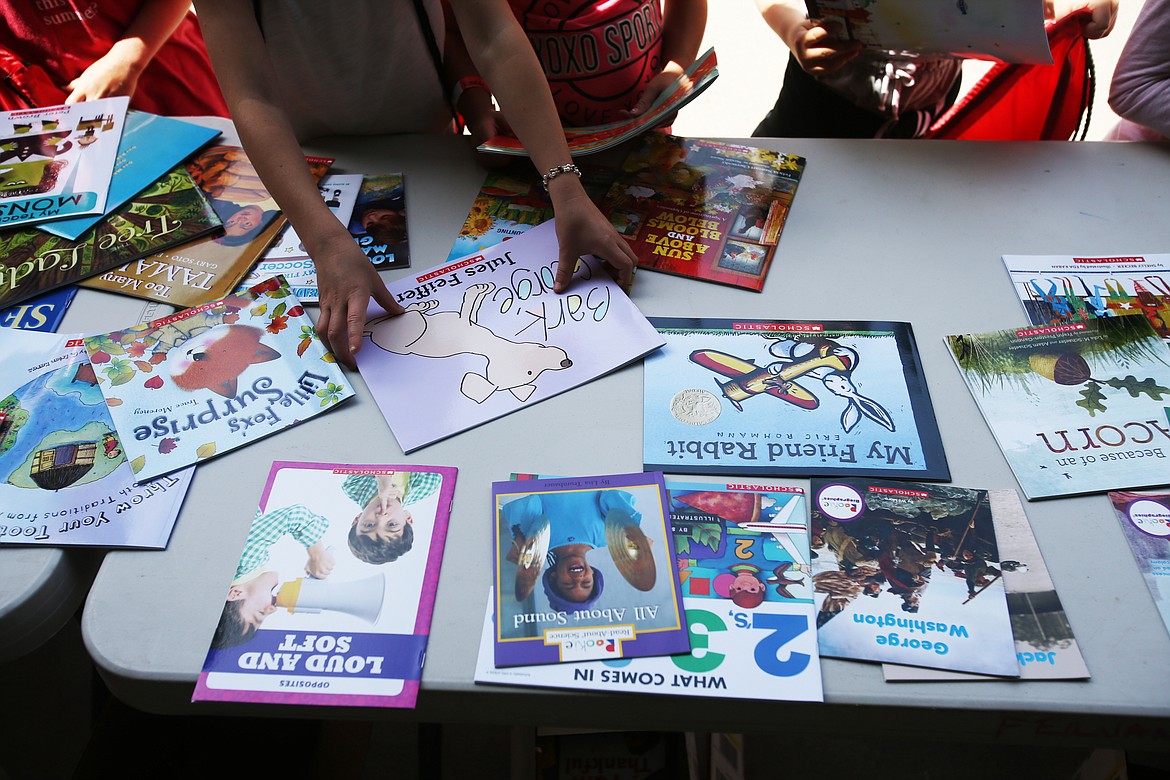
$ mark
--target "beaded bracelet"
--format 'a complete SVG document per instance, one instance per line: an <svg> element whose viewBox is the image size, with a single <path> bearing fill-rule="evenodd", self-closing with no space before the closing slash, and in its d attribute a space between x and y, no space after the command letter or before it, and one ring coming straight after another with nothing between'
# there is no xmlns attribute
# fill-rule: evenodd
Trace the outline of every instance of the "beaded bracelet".
<svg viewBox="0 0 1170 780"><path fill-rule="evenodd" d="M563 173L575 173L579 178L583 175L581 171L574 163L567 163L562 165L551 168L547 173L542 176L542 182L545 190L548 191L549 182L557 176Z"/></svg>

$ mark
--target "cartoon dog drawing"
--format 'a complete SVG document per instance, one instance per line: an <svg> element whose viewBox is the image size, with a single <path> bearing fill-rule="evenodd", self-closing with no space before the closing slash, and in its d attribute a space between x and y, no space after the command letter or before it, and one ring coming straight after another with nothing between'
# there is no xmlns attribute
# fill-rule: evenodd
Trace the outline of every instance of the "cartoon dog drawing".
<svg viewBox="0 0 1170 780"><path fill-rule="evenodd" d="M409 304L402 315L378 318L367 323L367 335L376 347L395 354L437 358L445 358L460 354L480 355L487 360L483 374L471 372L464 375L459 389L464 395L480 404L499 391L507 391L520 401L526 401L536 389L535 380L543 371L567 369L572 363L565 351L558 347L536 343L509 341L477 323L477 316L483 300L496 287L492 284L475 284L467 288L459 311L426 313L440 304L434 300Z"/></svg>

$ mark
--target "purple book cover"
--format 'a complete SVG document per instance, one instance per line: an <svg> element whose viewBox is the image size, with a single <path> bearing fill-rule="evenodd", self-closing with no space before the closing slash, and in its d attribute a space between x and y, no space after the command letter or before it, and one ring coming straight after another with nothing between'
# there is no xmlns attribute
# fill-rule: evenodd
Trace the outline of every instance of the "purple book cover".
<svg viewBox="0 0 1170 780"><path fill-rule="evenodd" d="M275 461L228 590L192 700L411 708L416 704L457 472L455 467L410 465L365 465Z"/></svg>
<svg viewBox="0 0 1170 780"><path fill-rule="evenodd" d="M495 615L494 659L496 667L690 653L690 643L673 556L673 536L669 524L668 500L661 472L493 482L493 503L497 524L494 539Z"/></svg>

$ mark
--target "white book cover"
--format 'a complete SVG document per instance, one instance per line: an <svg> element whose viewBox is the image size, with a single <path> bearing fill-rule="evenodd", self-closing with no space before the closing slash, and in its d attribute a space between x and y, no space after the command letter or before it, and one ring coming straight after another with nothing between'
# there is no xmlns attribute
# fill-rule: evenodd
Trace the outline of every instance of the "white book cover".
<svg viewBox="0 0 1170 780"><path fill-rule="evenodd" d="M570 290L560 295L551 291L559 256L554 220L506 242L388 285L390 291L406 310L401 316L389 316L376 304L370 304L363 345L357 356L358 368L404 452L409 452L472 427L525 408L611 372L661 347L664 341L596 258L580 258Z"/></svg>

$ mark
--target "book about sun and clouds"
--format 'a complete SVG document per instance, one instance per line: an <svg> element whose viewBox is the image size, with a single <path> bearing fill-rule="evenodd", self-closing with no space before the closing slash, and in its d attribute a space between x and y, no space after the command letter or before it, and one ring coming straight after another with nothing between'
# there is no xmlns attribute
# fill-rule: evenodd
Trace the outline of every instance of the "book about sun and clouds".
<svg viewBox="0 0 1170 780"><path fill-rule="evenodd" d="M1170 434L1165 409L1170 393L1170 351L1143 315L1095 318L1064 325L1034 326L946 337L951 354L1027 499L1033 499L1157 485L1170 482L1170 462L1167 457Z"/></svg>
<svg viewBox="0 0 1170 780"><path fill-rule="evenodd" d="M389 291L406 310L402 315L388 316L377 304L370 304L362 350L356 356L358 368L405 453L480 424L523 409L628 364L662 345L662 339L599 262L590 256L579 259L571 288L561 295L552 291L559 252L553 220L505 243L388 285Z"/></svg>
<svg viewBox="0 0 1170 780"><path fill-rule="evenodd" d="M639 267L761 292L806 164L803 157L743 145L674 137L657 132L641 136L628 154L603 201L602 210L637 255Z"/></svg>
<svg viewBox="0 0 1170 780"><path fill-rule="evenodd" d="M988 494L1000 557L999 567L1005 587L1021 680L1049 680L1088 679L1090 675L1071 625L1048 571L1016 490L989 490ZM923 667L883 664L883 674L886 681L962 680L992 680L1001 678Z"/></svg>
<svg viewBox="0 0 1170 780"><path fill-rule="evenodd" d="M492 485L495 611L494 664L499 667L687 653L691 650L674 561L667 498L661 472L496 482Z"/></svg>
<svg viewBox="0 0 1170 780"><path fill-rule="evenodd" d="M591 661L500 668L493 663L494 599L489 603L477 661L476 682L497 684L680 695L820 702L823 698L815 627L806 501L803 488L771 485L666 482L675 555L691 639L690 654L631 658L622 663Z"/></svg>
<svg viewBox="0 0 1170 780"><path fill-rule="evenodd" d="M946 480L950 476L910 324L897 322L809 321L654 317L649 319L667 341L663 349L646 358L644 369L644 468L675 473L770 476L857 475Z"/></svg>
<svg viewBox="0 0 1170 780"><path fill-rule="evenodd" d="M184 160L200 147L219 135L219 131L189 122L139 111L131 110L127 114L113 171L106 206L106 214L117 208ZM49 221L39 224L37 228L61 237L76 240L87 230L102 220L99 215Z"/></svg>
<svg viewBox="0 0 1170 780"><path fill-rule="evenodd" d="M0 349L5 367L0 379L0 544L110 547L165 548L192 475L190 468L137 485L126 457L124 443L116 431L79 334L52 334L0 328Z"/></svg>
<svg viewBox="0 0 1170 780"><path fill-rule="evenodd" d="M277 462L273 464L225 597L223 609L193 695L193 700L404 708L416 706L457 474L455 467L422 465Z"/></svg>
<svg viewBox="0 0 1170 780"><path fill-rule="evenodd" d="M129 97L104 98L66 105L0 112L0 227L9 228L55 219L86 215L101 215L104 211L120 140L124 129Z"/></svg>
<svg viewBox="0 0 1170 780"><path fill-rule="evenodd" d="M1013 677L1020 675L1002 574L1002 563L986 491L907 481L814 478L810 483L814 589L820 602L817 619L820 654L827 657L887 662Z"/></svg>
<svg viewBox="0 0 1170 780"><path fill-rule="evenodd" d="M1106 256L1038 255L1005 255L1001 257L1032 325L1064 325L1096 318L1139 314L1145 316L1162 340L1170 342L1170 254Z"/></svg>
<svg viewBox="0 0 1170 780"><path fill-rule="evenodd" d="M0 305L9 306L26 300L38 294L100 274L128 263L132 266L151 253L181 244L220 229L222 223L183 166L178 166L141 191L75 241L53 235L32 227L0 233ZM147 278L136 284L166 287L159 278ZM118 274L118 285L124 287L135 283Z"/></svg>
<svg viewBox="0 0 1170 780"><path fill-rule="evenodd" d="M1115 491L1108 494L1117 519L1161 619L1166 629L1170 632L1170 492L1163 490L1151 491Z"/></svg>
<svg viewBox="0 0 1170 780"><path fill-rule="evenodd" d="M281 276L274 277L245 292L156 320L84 339L97 380L138 480L147 480L240 447L332 409L353 395L352 387L318 337L312 322Z"/></svg>

